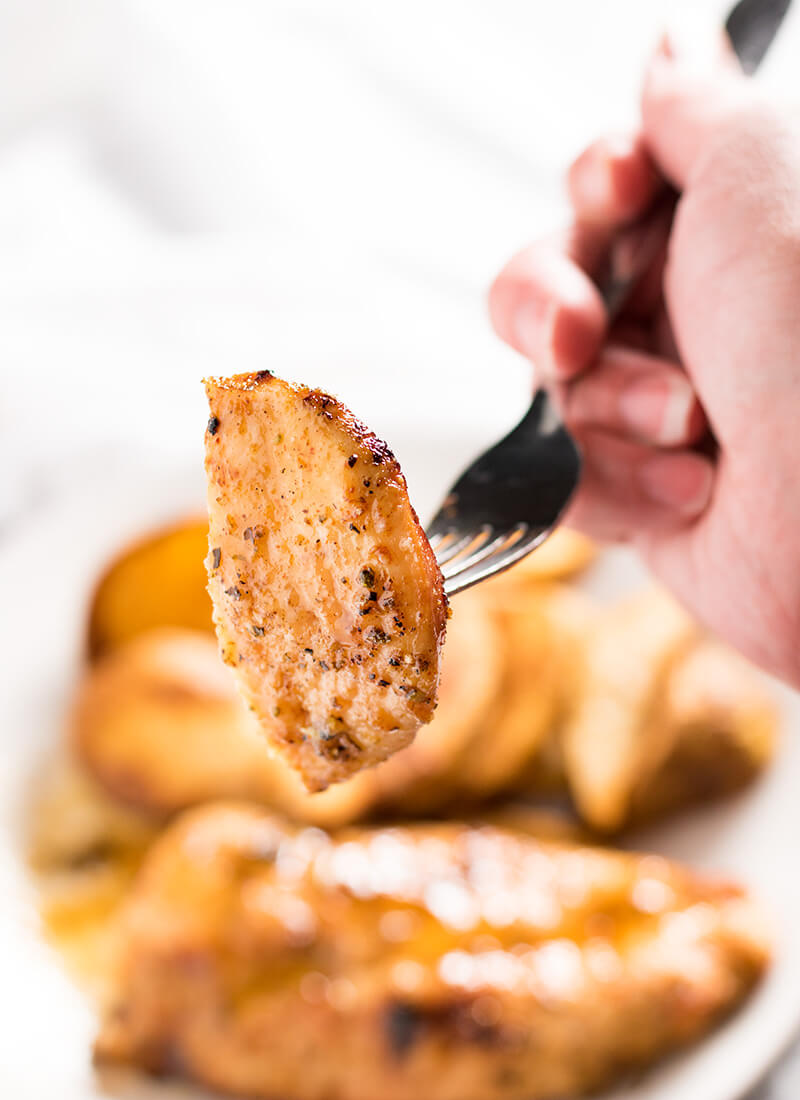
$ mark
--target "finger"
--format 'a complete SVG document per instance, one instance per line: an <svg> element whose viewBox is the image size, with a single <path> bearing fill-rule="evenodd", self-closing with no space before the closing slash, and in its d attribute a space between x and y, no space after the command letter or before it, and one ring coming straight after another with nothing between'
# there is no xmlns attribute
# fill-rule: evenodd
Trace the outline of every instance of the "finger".
<svg viewBox="0 0 800 1100"><path fill-rule="evenodd" d="M651 346L659 356L677 363L681 362L681 357L668 312L665 303L662 301L657 308L651 321Z"/></svg>
<svg viewBox="0 0 800 1100"><path fill-rule="evenodd" d="M586 273L598 264L608 244L609 233L596 227L584 225L575 227L559 237L541 241L515 256L496 279L489 292L489 309L492 322L500 337L533 362L542 379L570 378L583 370L596 356L605 334L606 316L600 294Z"/></svg>
<svg viewBox="0 0 800 1100"><path fill-rule="evenodd" d="M654 352L652 328L650 321L630 317L623 315L617 321L613 322L608 330L607 337L607 343L631 349L650 353Z"/></svg>
<svg viewBox="0 0 800 1100"><path fill-rule="evenodd" d="M731 59L731 52L719 38L708 44L704 54L701 46L689 52L685 47L665 38L658 48L647 70L642 99L643 136L647 149L660 171L679 189L684 188L698 159L727 123L752 97L751 85Z"/></svg>
<svg viewBox="0 0 800 1100"><path fill-rule="evenodd" d="M689 446L704 436L707 426L703 411L686 374L675 364L651 355L617 345L607 345L593 368L564 389L562 413L569 428L576 432L588 427L619 434L655 446L672 448Z"/></svg>
<svg viewBox="0 0 800 1100"><path fill-rule="evenodd" d="M664 285L664 274L667 262L669 230L664 233L662 242L648 268L636 283L625 304L623 314L635 318L647 318L652 320L653 316L663 304Z"/></svg>
<svg viewBox="0 0 800 1100"><path fill-rule="evenodd" d="M710 502L714 482L714 467L710 460L691 451L659 452L638 443L592 429L586 429L577 434L584 458L584 468L579 488L564 521L599 540L625 542L641 537L643 532L662 533L683 528L701 517Z"/></svg>
<svg viewBox="0 0 800 1100"><path fill-rule="evenodd" d="M568 172L567 187L570 200L578 220L615 227L626 224L640 215L648 208L661 182L640 135L621 135L601 139L592 144L575 160Z"/></svg>

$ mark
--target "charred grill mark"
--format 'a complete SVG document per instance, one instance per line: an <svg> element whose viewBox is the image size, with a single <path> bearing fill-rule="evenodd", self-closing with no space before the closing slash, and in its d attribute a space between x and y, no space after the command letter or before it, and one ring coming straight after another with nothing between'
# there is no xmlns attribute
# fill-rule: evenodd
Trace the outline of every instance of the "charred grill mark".
<svg viewBox="0 0 800 1100"><path fill-rule="evenodd" d="M416 1007L406 1003L397 1001L389 1004L385 1010L383 1022L384 1030L388 1044L393 1054L398 1058L405 1056L425 1031L425 1019Z"/></svg>
<svg viewBox="0 0 800 1100"><path fill-rule="evenodd" d="M498 1024L481 1022L476 1018L474 1002L467 1001L421 1007L402 1001L392 1001L386 1007L383 1018L383 1025L388 1045L397 1059L405 1057L418 1042L430 1035L452 1042L498 1048L507 1048L514 1045L511 1036L504 1032Z"/></svg>
<svg viewBox="0 0 800 1100"><path fill-rule="evenodd" d="M380 465L386 462L395 462L394 455L386 443L370 433L364 437L364 442L371 454L374 465Z"/></svg>
<svg viewBox="0 0 800 1100"><path fill-rule="evenodd" d="M334 411L339 403L329 395L325 394L320 391L312 390L303 397L303 403L316 409L318 413L326 419L333 420L333 409Z"/></svg>

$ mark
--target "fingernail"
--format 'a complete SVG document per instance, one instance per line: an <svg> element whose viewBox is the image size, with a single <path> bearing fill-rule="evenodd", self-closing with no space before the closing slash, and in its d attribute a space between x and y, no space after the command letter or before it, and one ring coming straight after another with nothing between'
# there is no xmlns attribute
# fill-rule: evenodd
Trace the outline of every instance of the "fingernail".
<svg viewBox="0 0 800 1100"><path fill-rule="evenodd" d="M639 468L638 475L643 491L655 502L666 506L688 517L696 516L702 513L708 505L713 487L714 471L712 464L704 457L690 453L678 455L660 455L648 460Z"/></svg>
<svg viewBox="0 0 800 1100"><path fill-rule="evenodd" d="M619 411L624 424L634 433L644 439L662 446L674 446L684 443L687 438L690 417L694 407L695 399L690 384L679 377L672 379L642 377L629 384L619 396Z"/></svg>

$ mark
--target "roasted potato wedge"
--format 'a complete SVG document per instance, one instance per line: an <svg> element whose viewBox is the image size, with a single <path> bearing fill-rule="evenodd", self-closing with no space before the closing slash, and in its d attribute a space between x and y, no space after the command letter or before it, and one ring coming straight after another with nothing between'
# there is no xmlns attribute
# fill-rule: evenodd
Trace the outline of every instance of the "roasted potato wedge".
<svg viewBox="0 0 800 1100"><path fill-rule="evenodd" d="M39 892L43 930L63 954L71 971L101 999L106 991L116 945L114 919L117 910L128 895L135 874L150 844L158 834L158 826L150 819L124 806L101 788L63 746L36 778L28 830L29 858Z"/></svg>
<svg viewBox="0 0 800 1100"><path fill-rule="evenodd" d="M211 415L205 438L210 522L209 583L224 660L234 668L242 691L269 740L301 774L309 790L322 789L386 758L409 743L420 726L432 719L438 691L440 653L447 615L442 574L409 500L405 480L390 450L334 399L312 389L290 385L265 372L206 382Z"/></svg>
<svg viewBox="0 0 800 1100"><path fill-rule="evenodd" d="M581 664L581 637L592 620L592 606L579 590L562 585L525 585L514 588L489 585L482 594L493 615L501 642L503 671L494 703L457 769L456 785L466 802L486 799L517 789L532 761L537 758L560 728L573 697L572 684Z"/></svg>
<svg viewBox="0 0 800 1100"><path fill-rule="evenodd" d="M296 772L280 757L271 753L238 693L232 674L222 663L213 636L186 630L153 630L88 668L74 707L71 736L86 770L120 809L129 805L152 817L162 817L209 799L230 796L249 797L299 822L331 828L360 820L374 812L408 815L440 811L452 790L448 780L455 760L494 700L501 673L501 659L495 624L485 604L475 593L465 593L453 618L437 714L412 745L376 769L369 769L323 792L309 794Z"/></svg>
<svg viewBox="0 0 800 1100"><path fill-rule="evenodd" d="M569 789L582 818L592 827L603 832L617 830L628 818L632 794L644 760L652 750L652 737L660 737L659 706L670 673L700 632L688 614L667 594L654 588L600 612L586 641L582 690L562 732L562 752Z"/></svg>
<svg viewBox="0 0 800 1100"><path fill-rule="evenodd" d="M149 816L124 805L100 784L70 752L68 746L62 746L36 779L28 832L30 863L39 871L73 870L96 865L110 858L135 856L146 848L155 836L158 827Z"/></svg>
<svg viewBox="0 0 800 1100"><path fill-rule="evenodd" d="M208 522L202 517L177 523L148 534L118 554L108 566L99 580L90 604L87 645L90 658L95 659L122 646L129 640L154 627L171 626L213 632L211 602L206 587L205 559L208 549Z"/></svg>
<svg viewBox="0 0 800 1100"><path fill-rule="evenodd" d="M574 577L588 567L596 556L597 551L594 543L588 537L577 531L562 526L557 528L545 541L515 565L487 583L494 588L517 588L530 583L543 583L566 580Z"/></svg>
<svg viewBox="0 0 800 1100"><path fill-rule="evenodd" d="M454 795L458 781L460 761L468 754L475 739L491 726L503 678L503 644L498 623L488 603L478 588L460 594L454 602L443 659L438 708L432 722L420 730L412 744L375 769L380 810L401 816L441 812Z"/></svg>
<svg viewBox="0 0 800 1100"><path fill-rule="evenodd" d="M71 718L71 741L79 758L103 788L123 803L161 816L205 800L226 796L257 797L263 788L273 783L276 769L253 720L242 703L230 671L221 662L213 634L168 628L143 634L89 668L78 691Z"/></svg>
<svg viewBox="0 0 800 1100"><path fill-rule="evenodd" d="M660 710L665 734L656 740L650 759L644 759L632 793L630 817L633 822L647 821L689 805L702 803L734 793L753 781L764 769L773 756L778 730L778 713L759 675L745 660L714 639L703 639L675 666L668 677Z"/></svg>

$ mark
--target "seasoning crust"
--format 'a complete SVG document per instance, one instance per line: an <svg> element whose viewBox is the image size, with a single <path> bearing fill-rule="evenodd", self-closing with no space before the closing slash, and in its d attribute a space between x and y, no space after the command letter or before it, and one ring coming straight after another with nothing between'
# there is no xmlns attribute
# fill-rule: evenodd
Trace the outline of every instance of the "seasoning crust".
<svg viewBox="0 0 800 1100"><path fill-rule="evenodd" d="M320 790L382 760L409 743L420 726L433 718L447 611L441 572L408 497L405 480L389 448L332 397L306 387L294 386L263 371L205 382L211 412L206 437L209 519L209 586L223 659L235 669L241 690L266 735L300 774L309 790Z"/></svg>

